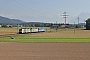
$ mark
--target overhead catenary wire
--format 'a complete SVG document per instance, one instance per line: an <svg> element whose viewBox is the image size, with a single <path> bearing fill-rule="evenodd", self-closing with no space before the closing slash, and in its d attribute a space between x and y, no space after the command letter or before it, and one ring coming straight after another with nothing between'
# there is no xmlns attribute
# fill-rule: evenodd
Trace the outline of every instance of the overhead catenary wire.
<svg viewBox="0 0 90 60"><path fill-rule="evenodd" d="M37 20L44 17L49 19L50 18L50 19L57 16L56 15L58 15L58 14L55 14L48 9L44 7L41 5L34 2L34 3L31 2L31 3L29 3L30 2L30 0L27 0L27 1L23 0L21 1L21 0L11 0L11 2L7 2L14 6L13 8L16 7L16 8L19 8L16 10L21 9L20 14L18 16L20 15L21 18L22 18L22 16L26 16L27 17L28 16L28 17L30 16L31 17L31 19L34 19L38 17L38 19ZM19 11L15 11L19 13ZM24 12L23 14L22 12ZM24 14L24 13L26 13ZM34 18L34 17L36 17ZM31 3L32 3L32 4ZM14 12L14 11L13 11ZM22 12L21 11L22 11ZM17 14L17 13L16 13ZM27 14L28 13L28 14Z"/></svg>
<svg viewBox="0 0 90 60"><path fill-rule="evenodd" d="M15 0L13 0L19 4L25 6L23 7L27 7L27 9L29 9L34 10L32 11L36 14L31 13L34 15L31 17L36 17L34 18L38 17L38 19L41 18L45 17L46 18L50 18L51 20L51 16L53 20L53 17L57 16L58 14L51 13L51 11L47 11L43 9L42 12L40 9L38 12L38 9L32 9L35 7L31 8L27 3L26 5L24 1L24 4L22 1L24 0L21 1ZM28 2L29 0L26 1Z"/></svg>
<svg viewBox="0 0 90 60"><path fill-rule="evenodd" d="M57 14L53 13L46 8L44 8L44 7L39 5L36 3L33 5L37 6L38 9L35 9L36 7L31 8L30 5L26 4L28 5L24 4L25 2L25 0L23 4L21 1L13 0L19 4L25 6L23 7L27 7L27 9L31 9L31 10L39 15L48 16L50 14L54 14L55 15ZM30 2L30 0L27 0L27 2ZM40 9L39 11L37 10ZM41 10L42 8L42 12ZM22 1L23 1L24 0L22 0Z"/></svg>
<svg viewBox="0 0 90 60"><path fill-rule="evenodd" d="M28 12L33 15L35 14L36 15L45 16L49 16L51 14L56 15L54 13L50 13L52 12L50 11L46 8L42 6L39 4L38 4L35 2L31 0L24 1L24 3L22 2L23 0L22 1L18 0L12 0L12 3L10 3L11 5L15 5L14 6L19 8L19 10L20 8L22 12L23 11ZM28 2L32 2L33 5L37 7L32 7L29 5L27 5L31 3ZM24 4L25 2L28 3L28 4ZM16 3L16 5L14 4L13 3ZM5 0L5 1L6 1L7 0ZM9 2L8 1L8 3L9 3ZM19 4L19 5L18 6L18 4ZM21 5L23 6L20 6ZM24 8L23 9L23 7L24 7ZM37 9L36 10L36 8L37 8ZM39 10L39 11L38 12L38 10Z"/></svg>
<svg viewBox="0 0 90 60"><path fill-rule="evenodd" d="M36 14L32 12L28 9L26 9L16 4L12 4L16 2L11 0L13 2L11 3L6 0L4 0L4 2L8 2L9 5L12 5L18 9L20 9L20 11L23 11L28 12L34 14Z"/></svg>
<svg viewBox="0 0 90 60"><path fill-rule="evenodd" d="M31 8L28 6L16 0L12 0L15 2L25 7L27 8L25 9L28 9L40 15L41 13L42 15L42 13L38 11L33 9L34 8Z"/></svg>
<svg viewBox="0 0 90 60"><path fill-rule="evenodd" d="M28 0L28 2L32 2L33 4L34 5L38 7L43 10L45 11L43 12L48 12L48 13L56 15L57 14L53 11L48 9L49 8L43 7L43 6L39 4L34 1L30 0Z"/></svg>

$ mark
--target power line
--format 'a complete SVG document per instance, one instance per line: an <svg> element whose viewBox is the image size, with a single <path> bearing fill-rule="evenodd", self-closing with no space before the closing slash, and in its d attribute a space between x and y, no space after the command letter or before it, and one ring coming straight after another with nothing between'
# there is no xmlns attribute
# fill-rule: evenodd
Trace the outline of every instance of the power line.
<svg viewBox="0 0 90 60"><path fill-rule="evenodd" d="M32 9L36 12L40 14L38 15L43 14L45 13L42 13L41 9L40 11L39 8L37 7L38 6L34 4L27 0L28 1L23 0L25 1L22 0L23 3L24 1L25 5L26 7L27 5L27 7ZM35 7L34 8L34 6L35 6Z"/></svg>
<svg viewBox="0 0 90 60"><path fill-rule="evenodd" d="M11 0L12 1L12 3L11 2L8 2L8 4L14 5L16 7L22 10L21 11L27 12L33 15L35 14L36 15L36 14L42 16L45 15L45 16L49 16L50 15L51 16L50 12L51 13L51 11L49 11L47 8L44 7L42 5L38 4L37 3L31 0L27 0L28 1L22 0L21 2L20 0ZM36 6L38 9L36 9L35 7L32 8L32 6L31 5L33 4L34 6ZM29 5L30 4L29 2L31 2L32 1L32 4L31 5ZM28 4L24 4L26 1ZM4 0L4 1L7 1L7 0ZM52 12L52 14L55 14ZM42 9L41 11L40 9ZM16 3L14 4L14 3ZM45 11L43 12L43 11ZM24 2L23 2L24 1ZM38 10L39 9L39 10Z"/></svg>
<svg viewBox="0 0 90 60"><path fill-rule="evenodd" d="M28 8L34 12L38 13L39 15L43 13L40 12L35 10L24 4L16 0L14 0L14 1L23 6Z"/></svg>
<svg viewBox="0 0 90 60"><path fill-rule="evenodd" d="M22 5L23 7L18 6L20 8L25 11L33 14L44 15L46 16L46 15L49 15L51 11L48 10L42 6L31 0L27 0L27 3L31 4L29 2L32 2L34 6L37 6L38 8L37 9L33 7L32 9L28 4L24 4L26 1L24 1L24 3L22 3L23 0L22 1L18 1L18 0L13 0L13 2L18 3L19 5ZM10 3L10 4L15 6L13 3ZM42 11L44 11L44 12L41 12L41 9L44 9ZM39 12L38 9L40 9ZM16 5L17 6L17 4ZM23 7L25 7L23 8ZM6 0L5 0L6 1ZM46 12L45 12L46 11ZM48 14L49 13L49 14Z"/></svg>
<svg viewBox="0 0 90 60"><path fill-rule="evenodd" d="M28 0L28 3L30 1L31 2L35 5L39 7L40 8L41 8L45 11L51 13L52 13L53 12L54 15L56 13L51 10L48 9L37 3L31 0ZM52 11L52 12L51 12L51 11Z"/></svg>
<svg viewBox="0 0 90 60"><path fill-rule="evenodd" d="M65 26L66 24L66 18L70 15L67 15L67 12L64 12L63 15L61 15L64 19L65 17Z"/></svg>
<svg viewBox="0 0 90 60"><path fill-rule="evenodd" d="M28 11L30 10L24 9L22 9L24 8L18 5L17 7L17 4L14 4L12 3L16 1L12 0L14 1L10 0L13 2L11 3L6 0L3 1L8 2L8 4L12 5L20 9L22 10L20 11L24 11L32 13L33 12Z"/></svg>

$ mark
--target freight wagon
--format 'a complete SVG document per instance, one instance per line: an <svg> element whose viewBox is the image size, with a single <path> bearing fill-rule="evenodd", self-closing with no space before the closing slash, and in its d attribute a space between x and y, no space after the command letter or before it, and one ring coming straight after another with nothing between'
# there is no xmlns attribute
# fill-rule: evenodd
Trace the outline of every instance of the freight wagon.
<svg viewBox="0 0 90 60"><path fill-rule="evenodd" d="M33 33L37 33L38 32L38 28L31 28L31 32Z"/></svg>
<svg viewBox="0 0 90 60"><path fill-rule="evenodd" d="M19 34L30 33L31 32L30 28L23 28L19 29Z"/></svg>
<svg viewBox="0 0 90 60"><path fill-rule="evenodd" d="M45 29L43 28L23 28L19 29L19 34L23 34L32 33L45 32Z"/></svg>

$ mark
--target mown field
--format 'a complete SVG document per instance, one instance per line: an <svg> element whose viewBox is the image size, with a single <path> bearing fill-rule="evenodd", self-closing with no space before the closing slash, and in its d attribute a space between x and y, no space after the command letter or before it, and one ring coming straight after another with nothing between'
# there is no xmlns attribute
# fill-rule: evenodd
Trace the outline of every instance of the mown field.
<svg viewBox="0 0 90 60"><path fill-rule="evenodd" d="M2 36L6 35L7 37L2 37L0 38L0 42L90 42L90 31L88 30L84 30L78 29L80 30L76 29L75 31L72 29L66 29L68 30L62 29L61 31L61 29L56 32L55 30L51 30L51 33L50 30L46 31L47 32L38 33L24 34L20 34L22 35L17 34L17 29L15 28L2 28L4 29L0 29L0 33ZM16 35L12 35L8 36L8 34L14 34Z"/></svg>

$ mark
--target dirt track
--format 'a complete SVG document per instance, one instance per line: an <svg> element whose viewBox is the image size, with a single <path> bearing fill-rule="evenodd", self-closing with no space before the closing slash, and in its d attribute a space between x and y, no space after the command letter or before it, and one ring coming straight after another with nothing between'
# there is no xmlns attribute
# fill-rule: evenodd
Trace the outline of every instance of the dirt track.
<svg viewBox="0 0 90 60"><path fill-rule="evenodd" d="M6 42L0 42L0 60L90 60L90 43L8 43L10 42L4 43Z"/></svg>

